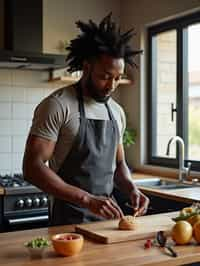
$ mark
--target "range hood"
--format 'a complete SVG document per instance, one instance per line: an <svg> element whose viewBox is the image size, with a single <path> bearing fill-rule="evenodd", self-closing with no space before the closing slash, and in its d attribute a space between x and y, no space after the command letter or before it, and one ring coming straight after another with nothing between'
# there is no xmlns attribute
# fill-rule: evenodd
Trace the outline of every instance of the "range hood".
<svg viewBox="0 0 200 266"><path fill-rule="evenodd" d="M52 54L46 54L42 52L43 46L43 0L0 0L0 68L22 69L43 70L50 70L64 68L67 66L66 61L66 56L62 55Z"/></svg>
<svg viewBox="0 0 200 266"><path fill-rule="evenodd" d="M64 68L67 66L65 61L65 57L61 55L47 54L35 53L10 51L8 50L0 50L0 68L19 69L43 70L51 70Z"/></svg>

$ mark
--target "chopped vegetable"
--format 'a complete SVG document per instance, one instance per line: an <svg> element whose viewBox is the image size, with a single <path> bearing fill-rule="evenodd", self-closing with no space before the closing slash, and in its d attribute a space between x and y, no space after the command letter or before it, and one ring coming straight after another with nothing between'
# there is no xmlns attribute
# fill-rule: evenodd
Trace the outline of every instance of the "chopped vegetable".
<svg viewBox="0 0 200 266"><path fill-rule="evenodd" d="M36 248L40 248L47 247L50 245L48 240L46 238L42 237L38 237L34 239L33 239L30 241L26 243L25 244L26 247Z"/></svg>

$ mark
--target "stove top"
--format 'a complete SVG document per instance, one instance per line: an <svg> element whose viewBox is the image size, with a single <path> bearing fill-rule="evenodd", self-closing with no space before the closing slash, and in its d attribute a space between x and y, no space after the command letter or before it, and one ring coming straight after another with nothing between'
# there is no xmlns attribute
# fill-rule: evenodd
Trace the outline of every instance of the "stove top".
<svg viewBox="0 0 200 266"><path fill-rule="evenodd" d="M39 189L25 180L24 179L22 174L15 174L13 175L3 175L5 176L0 175L0 187L1 185L4 189L6 194L22 193L28 193L40 191Z"/></svg>
<svg viewBox="0 0 200 266"><path fill-rule="evenodd" d="M23 187L30 186L30 183L29 183L23 179L23 178L22 174L15 174L12 176L8 175L2 176L0 174L0 185L5 188L8 187Z"/></svg>

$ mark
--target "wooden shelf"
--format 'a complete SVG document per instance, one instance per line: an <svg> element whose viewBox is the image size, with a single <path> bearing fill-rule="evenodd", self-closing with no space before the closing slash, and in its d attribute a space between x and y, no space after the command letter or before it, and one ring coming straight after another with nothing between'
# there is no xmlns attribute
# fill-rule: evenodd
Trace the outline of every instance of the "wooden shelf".
<svg viewBox="0 0 200 266"><path fill-rule="evenodd" d="M51 82L56 81L60 81L68 83L75 82L76 82L81 78L77 77L64 76L60 77L48 80ZM126 84L124 85L132 84L132 81L128 79L122 79L119 84Z"/></svg>
<svg viewBox="0 0 200 266"><path fill-rule="evenodd" d="M129 80L131 79L127 79L123 78L125 79L121 79L119 83L120 84L133 84L133 81Z"/></svg>
<svg viewBox="0 0 200 266"><path fill-rule="evenodd" d="M64 76L60 77L61 82L62 81L71 82L76 82L81 78L77 77L65 76Z"/></svg>

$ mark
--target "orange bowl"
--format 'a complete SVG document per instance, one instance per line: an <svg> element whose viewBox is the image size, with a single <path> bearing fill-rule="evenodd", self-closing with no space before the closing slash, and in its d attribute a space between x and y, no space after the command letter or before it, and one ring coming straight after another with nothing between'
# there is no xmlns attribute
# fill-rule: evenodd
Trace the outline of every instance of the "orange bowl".
<svg viewBox="0 0 200 266"><path fill-rule="evenodd" d="M71 256L79 253L83 247L84 239L82 235L74 233L64 233L60 234L57 234L52 236L52 244L54 248L55 251L59 254L65 256Z"/></svg>

